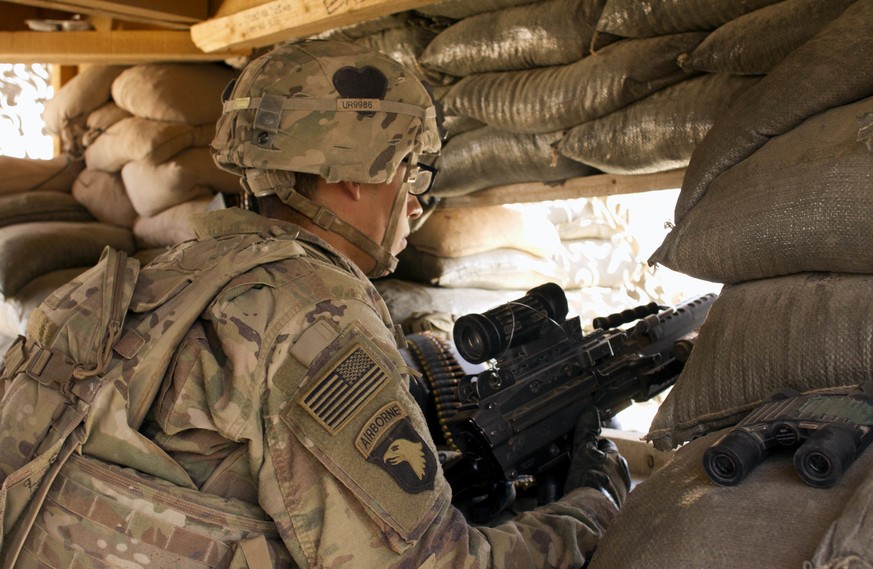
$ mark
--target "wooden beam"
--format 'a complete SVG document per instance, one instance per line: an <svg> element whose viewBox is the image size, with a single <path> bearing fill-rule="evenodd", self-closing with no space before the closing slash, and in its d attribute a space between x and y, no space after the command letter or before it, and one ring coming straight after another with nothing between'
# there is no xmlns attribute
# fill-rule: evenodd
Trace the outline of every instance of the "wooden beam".
<svg viewBox="0 0 873 569"><path fill-rule="evenodd" d="M195 45L206 52L227 49L264 47L286 40L308 36L323 31L420 7L434 2L436 0L274 0L267 3L254 6L226 16L212 18L191 26L191 35Z"/></svg>
<svg viewBox="0 0 873 569"><path fill-rule="evenodd" d="M146 22L185 30L192 24L207 19L209 15L209 0L188 0L184 1L168 0L7 0L15 3L66 11L71 13L96 14L124 20Z"/></svg>
<svg viewBox="0 0 873 569"><path fill-rule="evenodd" d="M569 179L559 184L550 184L538 182L523 183L493 187L462 196L443 198L439 204L441 208L453 208L494 205L592 197L637 193L649 191L680 188L685 174L684 168L661 173L634 175L623 175L601 174Z"/></svg>
<svg viewBox="0 0 873 569"><path fill-rule="evenodd" d="M187 31L137 31L40 32L0 32L0 61L11 63L28 63L79 64L88 63L111 64L133 64L157 61L213 61L250 53L246 50L204 53L194 45Z"/></svg>

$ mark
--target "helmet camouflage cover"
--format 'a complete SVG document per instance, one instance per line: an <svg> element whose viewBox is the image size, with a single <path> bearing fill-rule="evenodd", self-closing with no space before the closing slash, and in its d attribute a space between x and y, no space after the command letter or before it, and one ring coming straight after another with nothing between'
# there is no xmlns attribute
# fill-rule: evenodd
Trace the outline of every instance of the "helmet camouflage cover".
<svg viewBox="0 0 873 569"><path fill-rule="evenodd" d="M248 64L234 84L218 123L212 147L215 160L219 167L244 177L248 169L316 173L330 182L349 181L364 183L383 183L391 180L403 159L409 157L414 165L420 154L439 152L440 140L433 101L427 89L407 70L388 56L345 42L315 40L279 46Z"/></svg>

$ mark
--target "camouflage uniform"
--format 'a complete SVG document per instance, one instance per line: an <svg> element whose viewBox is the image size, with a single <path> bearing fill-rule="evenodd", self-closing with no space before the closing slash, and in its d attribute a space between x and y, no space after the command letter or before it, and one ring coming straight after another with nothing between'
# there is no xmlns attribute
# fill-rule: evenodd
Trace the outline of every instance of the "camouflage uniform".
<svg viewBox="0 0 873 569"><path fill-rule="evenodd" d="M597 489L576 489L555 503L524 514L497 527L472 528L454 507L423 416L409 393L405 363L397 348L404 343L377 291L357 266L322 240L294 225L233 208L200 216L192 222L198 238L166 253L141 270L135 295L140 310L113 347L125 359L113 358L106 375L113 380L85 423L90 438L62 468L38 514L32 530L25 538L19 566L82 567L247 567L288 566L290 557L301 567L581 567L618 509ZM280 48L249 65L226 101L213 146L217 164L240 175L248 192L261 196L273 194L321 228L342 236L376 260L375 272L388 271L396 260L386 248L395 231L387 227L383 243L368 242L356 228L294 189L295 171L321 175L326 180L378 184L393 180L402 161L411 172L420 154L439 149L434 107L427 91L392 60L351 45L328 42ZM37 439L10 407L4 429ZM3 441L10 445L10 473L31 453L14 440ZM407 200L406 181L399 191L392 210L395 224ZM138 388L139 379L162 380L154 392ZM31 373L29 347L14 367ZM205 296L212 301L192 310L185 299ZM38 374L22 386L44 390ZM152 363L173 354L168 369ZM139 339L156 351L139 354Z"/></svg>
<svg viewBox="0 0 873 569"><path fill-rule="evenodd" d="M152 438L185 467L201 489L258 503L276 523L282 539L300 567L580 567L617 510L601 492L582 488L551 505L494 528L472 528L450 502L450 490L442 474L423 416L408 392L404 362L397 349L399 337L376 290L356 267L307 232L299 234L308 255L260 267L237 278L203 315L178 351L176 365L152 411ZM232 231L263 231L276 221L238 210L210 214L196 223L197 234L218 237Z"/></svg>

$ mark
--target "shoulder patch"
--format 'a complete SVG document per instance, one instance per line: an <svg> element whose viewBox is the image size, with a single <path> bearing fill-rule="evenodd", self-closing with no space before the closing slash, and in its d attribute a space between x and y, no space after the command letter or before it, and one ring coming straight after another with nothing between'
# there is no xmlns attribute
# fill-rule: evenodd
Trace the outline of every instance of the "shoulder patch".
<svg viewBox="0 0 873 569"><path fill-rule="evenodd" d="M313 387L304 394L299 402L313 418L331 434L336 435L345 427L388 382L390 376L376 361L361 343L352 346L345 356L341 359L319 379L314 382Z"/></svg>
<svg viewBox="0 0 873 569"><path fill-rule="evenodd" d="M436 459L422 438L408 420L408 414L397 401L392 401L377 411L365 424L355 442L357 448L368 462L376 464L382 468L406 491L414 494L433 489L436 472Z"/></svg>

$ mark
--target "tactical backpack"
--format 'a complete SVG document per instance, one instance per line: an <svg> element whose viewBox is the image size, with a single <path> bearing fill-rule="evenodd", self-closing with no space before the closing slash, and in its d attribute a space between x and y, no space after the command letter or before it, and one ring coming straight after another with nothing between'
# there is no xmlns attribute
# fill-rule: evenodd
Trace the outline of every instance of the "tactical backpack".
<svg viewBox="0 0 873 569"><path fill-rule="evenodd" d="M49 492L67 491L66 487L51 489L65 465L94 460L101 464L120 465L142 477L155 472L175 472L174 480L150 482L145 486L162 491L161 483L192 493L196 511L203 511L201 497L183 468L138 430L160 386L177 347L190 326L229 281L256 266L304 254L304 249L294 235L275 227L260 234L238 234L211 240L186 242L141 269L138 261L107 247L98 264L49 296L30 316L25 337L19 337L5 355L0 383L0 546L4 568L13 566ZM228 539L230 550L250 548L250 540L276 528L257 506L262 516ZM101 467L106 480L129 480L129 474ZM253 514L245 509L234 519L247 520ZM212 552L217 564L227 566L227 560ZM206 519L204 527L215 525L216 519ZM225 507L230 501L218 498L219 507ZM87 486L90 478L86 475L81 483Z"/></svg>

